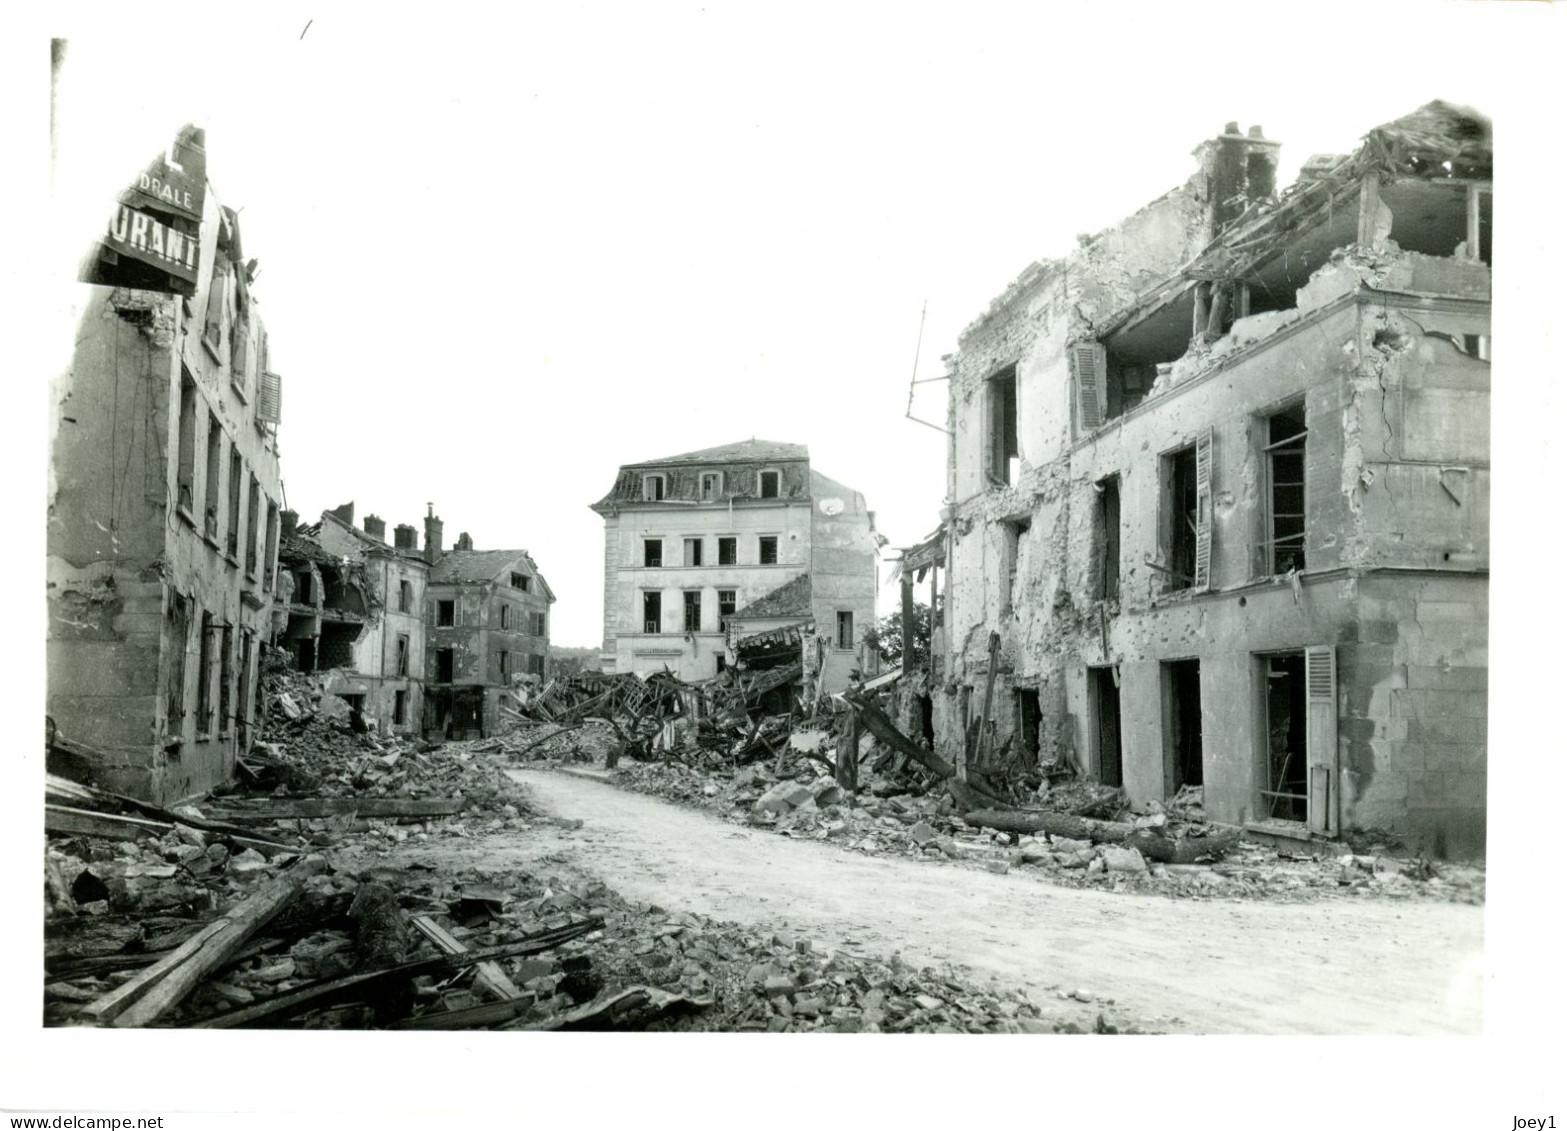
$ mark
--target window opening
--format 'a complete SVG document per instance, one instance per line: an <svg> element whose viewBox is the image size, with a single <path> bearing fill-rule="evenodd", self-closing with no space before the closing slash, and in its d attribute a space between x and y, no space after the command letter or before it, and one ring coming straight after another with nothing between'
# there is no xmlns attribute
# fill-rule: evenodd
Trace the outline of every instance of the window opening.
<svg viewBox="0 0 1567 1131"><path fill-rule="evenodd" d="M1112 475L1096 483L1096 496L1093 517L1093 554L1091 564L1091 592L1095 598L1112 602L1119 599L1119 585L1121 572L1120 555L1120 475Z"/></svg>
<svg viewBox="0 0 1567 1131"><path fill-rule="evenodd" d="M513 571L510 575L510 583L511 587L519 590L525 592L529 591L530 585L530 580L525 574Z"/></svg>
<svg viewBox="0 0 1567 1131"><path fill-rule="evenodd" d="M660 591L643 592L643 629L645 633L653 634L661 633L662 608Z"/></svg>
<svg viewBox="0 0 1567 1131"><path fill-rule="evenodd" d="M438 600L437 605L437 627L451 627L456 625L455 600Z"/></svg>
<svg viewBox="0 0 1567 1131"><path fill-rule="evenodd" d="M222 427L215 415L209 415L206 458L205 506L203 530L206 536L216 543L218 534L218 516L222 443Z"/></svg>
<svg viewBox="0 0 1567 1131"><path fill-rule="evenodd" d="M701 566L703 562L703 538L688 538L684 540L685 556L685 564L689 566Z"/></svg>
<svg viewBox="0 0 1567 1131"><path fill-rule="evenodd" d="M1040 734L1043 717L1038 690L1030 688L1021 688L1016 691L1016 705L1018 724L1019 748L1026 764L1038 764L1040 751ZM929 696L922 696L922 710L928 714L931 710Z"/></svg>
<svg viewBox="0 0 1567 1131"><path fill-rule="evenodd" d="M410 612L413 603L412 586L410 582L402 579L399 583L399 612Z"/></svg>
<svg viewBox="0 0 1567 1131"><path fill-rule="evenodd" d="M1020 472L1020 459L1018 435L1018 414L1016 372L1015 367L1010 367L988 379L986 391L989 419L989 446L986 469L990 478L999 484L1016 485Z"/></svg>
<svg viewBox="0 0 1567 1131"><path fill-rule="evenodd" d="M189 604L184 595L171 591L169 601L168 649L169 653L168 680L166 688L166 705L167 727L172 732L182 728L185 712L186 661L189 648Z"/></svg>
<svg viewBox="0 0 1567 1131"><path fill-rule="evenodd" d="M212 707L211 694L213 650L211 640L213 633L213 619L211 613L203 612L200 622L198 666L197 731L203 733L210 732L212 724Z"/></svg>
<svg viewBox="0 0 1567 1131"><path fill-rule="evenodd" d="M509 628L510 610L509 606L505 604L501 604L499 608L499 625L500 629L505 630Z"/></svg>
<svg viewBox="0 0 1567 1131"><path fill-rule="evenodd" d="M701 632L701 591L686 591L683 595L684 631L689 632Z"/></svg>
<svg viewBox="0 0 1567 1131"><path fill-rule="evenodd" d="M1161 563L1152 563L1165 577L1165 593L1191 588L1205 589L1209 586L1212 545L1212 434L1210 429L1194 444L1163 457L1161 463Z"/></svg>
<svg viewBox="0 0 1567 1131"><path fill-rule="evenodd" d="M1298 403L1267 418L1267 445L1264 450L1267 479L1267 536L1261 548L1267 574L1281 574L1306 569L1306 532L1305 467L1307 431L1304 403Z"/></svg>
<svg viewBox="0 0 1567 1131"><path fill-rule="evenodd" d="M393 724L400 726L406 724L407 714L407 705L408 693L404 690L398 690L394 692L393 717Z"/></svg>
<svg viewBox="0 0 1567 1131"><path fill-rule="evenodd" d="M226 534L226 553L237 561L239 556L239 539L241 508L241 490L244 478L243 462L236 445L231 445L230 454L227 527Z"/></svg>
<svg viewBox="0 0 1567 1131"><path fill-rule="evenodd" d="M499 670L501 679L505 680L509 679L510 673L510 652L502 649L499 653Z"/></svg>
<svg viewBox="0 0 1567 1131"><path fill-rule="evenodd" d="M1165 662L1163 666L1166 720L1167 782L1171 793L1186 785L1199 785L1203 784L1201 699L1200 692L1200 662L1195 659Z"/></svg>
<svg viewBox="0 0 1567 1131"><path fill-rule="evenodd" d="M648 475L643 478L643 501L662 501L665 496L665 481L663 475Z"/></svg>
<svg viewBox="0 0 1567 1131"><path fill-rule="evenodd" d="M1305 657L1302 652L1266 656L1265 718L1267 750L1265 787L1261 790L1265 809L1271 819L1305 823L1308 813Z"/></svg>
<svg viewBox="0 0 1567 1131"><path fill-rule="evenodd" d="M758 560L760 564L776 564L778 560L778 538L774 536L760 536L758 550L759 548Z"/></svg>
<svg viewBox="0 0 1567 1131"><path fill-rule="evenodd" d="M854 634L854 619L852 611L841 610L836 613L837 629L837 648L844 650L853 649L855 645Z"/></svg>
<svg viewBox="0 0 1567 1131"><path fill-rule="evenodd" d="M662 539L645 539L644 544L644 567L662 567Z"/></svg>
<svg viewBox="0 0 1567 1131"><path fill-rule="evenodd" d="M407 634L399 634L396 639L396 675L400 678L406 678L409 673L409 660L410 638Z"/></svg>
<svg viewBox="0 0 1567 1131"><path fill-rule="evenodd" d="M734 615L737 605L737 591L733 589L719 589L718 594L719 615L722 623Z"/></svg>
<svg viewBox="0 0 1567 1131"><path fill-rule="evenodd" d="M718 472L703 472L700 477L700 497L702 501L712 501L718 498L722 489L722 474Z"/></svg>
<svg viewBox="0 0 1567 1131"><path fill-rule="evenodd" d="M780 483L780 472L773 470L767 470L760 473L760 497L766 499L779 497Z"/></svg>
<svg viewBox="0 0 1567 1131"><path fill-rule="evenodd" d="M718 565L734 565L737 561L737 539L733 537L719 537L718 542Z"/></svg>
<svg viewBox="0 0 1567 1131"><path fill-rule="evenodd" d="M1014 594L1016 590L1021 540L1031 529L1031 520L1026 518L1001 522L1003 545L1003 568L1001 572L1001 607L1003 611L1010 610L1013 606Z"/></svg>
<svg viewBox="0 0 1567 1131"><path fill-rule="evenodd" d="M177 491L177 505L193 522L194 496L194 458L196 399L196 389L193 381L187 373L182 377L180 396L178 451Z"/></svg>
<svg viewBox="0 0 1567 1131"><path fill-rule="evenodd" d="M454 681L455 661L455 650L451 648L444 648L436 650L436 681L440 683L450 683Z"/></svg>
<svg viewBox="0 0 1567 1131"><path fill-rule="evenodd" d="M231 688L233 668L232 654L233 650L233 626L226 625L221 628L219 660L219 690L218 727L220 731L228 730L232 714L232 692Z"/></svg>
<svg viewBox="0 0 1567 1131"><path fill-rule="evenodd" d="M245 568L247 573L253 580L257 574L259 533L263 518L260 513L260 497L259 484L253 473L249 480L246 515L246 537Z"/></svg>

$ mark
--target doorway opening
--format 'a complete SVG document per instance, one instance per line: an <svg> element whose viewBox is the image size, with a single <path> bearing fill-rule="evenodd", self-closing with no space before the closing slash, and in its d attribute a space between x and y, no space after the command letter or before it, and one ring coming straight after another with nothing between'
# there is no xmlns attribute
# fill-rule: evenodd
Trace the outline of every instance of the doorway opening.
<svg viewBox="0 0 1567 1131"><path fill-rule="evenodd" d="M1200 786L1203 782L1203 754L1200 685L1200 660L1190 659L1162 663L1164 677L1166 740L1166 776L1170 794L1187 785Z"/></svg>
<svg viewBox="0 0 1567 1131"><path fill-rule="evenodd" d="M1114 667L1093 667L1088 669L1089 711L1092 729L1089 739L1094 758L1094 768L1097 778L1102 784L1119 787L1123 784L1120 694Z"/></svg>
<svg viewBox="0 0 1567 1131"><path fill-rule="evenodd" d="M1306 685L1305 656L1300 652L1264 656L1265 678L1266 777L1261 792L1265 811L1270 819L1305 823L1308 816L1308 791Z"/></svg>

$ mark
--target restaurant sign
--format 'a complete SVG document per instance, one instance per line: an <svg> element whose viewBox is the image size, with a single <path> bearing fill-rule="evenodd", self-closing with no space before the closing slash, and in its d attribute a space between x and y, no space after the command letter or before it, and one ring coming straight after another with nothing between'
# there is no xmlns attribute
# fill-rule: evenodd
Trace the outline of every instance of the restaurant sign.
<svg viewBox="0 0 1567 1131"><path fill-rule="evenodd" d="M169 153L160 155L122 192L108 222L105 237L83 273L84 281L190 295L195 293L198 274L200 222L205 201L204 131L188 126L181 130Z"/></svg>

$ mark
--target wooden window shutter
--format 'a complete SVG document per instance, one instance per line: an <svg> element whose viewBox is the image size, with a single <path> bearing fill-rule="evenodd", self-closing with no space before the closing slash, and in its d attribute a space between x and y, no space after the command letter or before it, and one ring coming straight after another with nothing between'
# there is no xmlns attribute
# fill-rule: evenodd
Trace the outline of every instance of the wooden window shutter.
<svg viewBox="0 0 1567 1131"><path fill-rule="evenodd" d="M1103 345L1095 341L1076 342L1068 349L1072 380L1078 396L1078 420L1080 432L1086 433L1100 428L1105 420L1106 372L1106 354Z"/></svg>
<svg viewBox="0 0 1567 1131"><path fill-rule="evenodd" d="M244 319L236 321L232 331L231 360L231 381L243 391L248 393L250 386L248 370L249 354L249 325Z"/></svg>
<svg viewBox="0 0 1567 1131"><path fill-rule="evenodd" d="M1197 508L1197 521L1194 588L1201 590L1211 587L1211 565L1213 530L1212 513L1213 509L1212 462L1213 435L1211 427L1199 437L1195 446Z"/></svg>
<svg viewBox="0 0 1567 1131"><path fill-rule="evenodd" d="M215 262L209 287L208 301L205 314L204 338L215 348L219 348L221 344L223 317L225 302L225 286L227 277L219 262Z"/></svg>
<svg viewBox="0 0 1567 1131"><path fill-rule="evenodd" d="M257 418L259 422L275 424L280 423L281 380L278 374L270 372L261 373L259 393L257 404Z"/></svg>
<svg viewBox="0 0 1567 1131"><path fill-rule="evenodd" d="M1338 751L1336 673L1335 650L1331 645L1305 648L1306 686L1306 745L1308 780L1308 825L1312 832L1336 836L1339 824L1337 776Z"/></svg>

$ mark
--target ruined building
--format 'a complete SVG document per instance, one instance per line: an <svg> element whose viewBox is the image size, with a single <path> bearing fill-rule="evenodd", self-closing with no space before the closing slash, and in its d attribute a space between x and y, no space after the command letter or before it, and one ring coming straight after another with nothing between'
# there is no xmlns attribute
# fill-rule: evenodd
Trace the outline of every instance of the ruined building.
<svg viewBox="0 0 1567 1131"><path fill-rule="evenodd" d="M710 678L733 661L740 638L779 631L786 649L799 656L803 640L807 663L826 691L842 690L858 662L863 633L873 627L878 541L863 495L812 470L805 445L753 440L622 466L611 492L592 506L605 522L605 624L601 664L608 673L670 670L686 681Z"/></svg>
<svg viewBox="0 0 1567 1131"><path fill-rule="evenodd" d="M278 426L281 389L251 286L257 261L244 258L238 215L220 203L205 175L204 131L186 126L172 146L121 194L101 242L83 266L86 299L71 367L56 384L48 523L48 713L61 735L91 748L91 773L108 789L161 803L204 792L227 779L252 733L259 648L268 631L279 526Z"/></svg>
<svg viewBox="0 0 1567 1131"><path fill-rule="evenodd" d="M453 550L443 551L443 523L431 509L425 520L427 561L424 732L454 738L471 738L490 734L500 721L504 697L520 680L547 678L551 605L555 597L527 550L476 550L468 533L461 533Z"/></svg>
<svg viewBox="0 0 1567 1131"><path fill-rule="evenodd" d="M424 699L427 561L419 550L414 526L397 526L393 546L385 542L385 522L372 514L365 517L362 530L355 527L353 502L323 513L318 525L298 528L293 511L283 511L277 642L288 649L300 671L321 671L324 689L346 700L384 733L414 733L420 730Z"/></svg>
<svg viewBox="0 0 1567 1131"><path fill-rule="evenodd" d="M924 547L918 564L946 566L946 598L932 708L940 746L1068 762L1144 801L1201 783L1209 817L1300 838L1374 829L1440 854L1481 851L1485 832L1491 242L1490 125L1474 113L1439 102L1371 131L1353 155L1312 157L1292 187L1276 192L1278 142L1233 128L1198 147L1195 176L1060 261L1035 263L964 332L949 365L949 479L942 545ZM992 734L976 742L996 632Z"/></svg>

